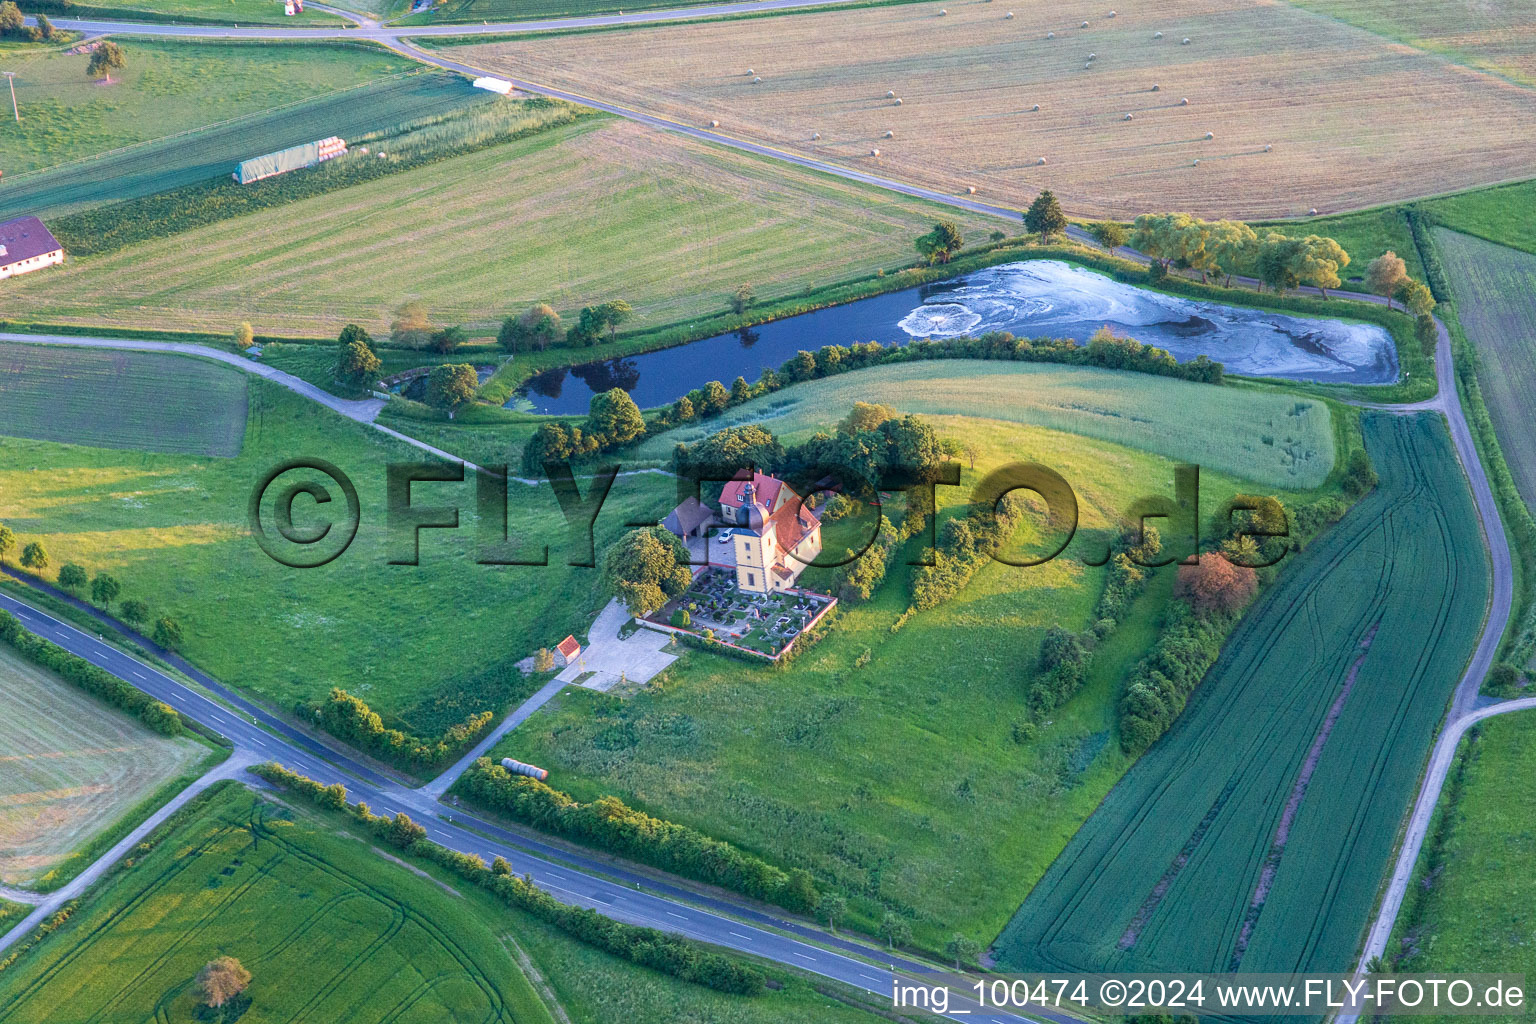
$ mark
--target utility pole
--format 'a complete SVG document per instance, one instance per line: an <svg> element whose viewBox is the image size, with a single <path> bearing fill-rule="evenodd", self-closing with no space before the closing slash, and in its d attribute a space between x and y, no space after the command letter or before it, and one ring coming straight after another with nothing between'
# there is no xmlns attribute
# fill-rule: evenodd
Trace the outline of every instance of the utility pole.
<svg viewBox="0 0 1536 1024"><path fill-rule="evenodd" d="M19 109L17 105L14 87L14 78L15 72L11 71L0 72L6 76L9 84L11 97L13 102L13 112L16 122L19 123Z"/></svg>

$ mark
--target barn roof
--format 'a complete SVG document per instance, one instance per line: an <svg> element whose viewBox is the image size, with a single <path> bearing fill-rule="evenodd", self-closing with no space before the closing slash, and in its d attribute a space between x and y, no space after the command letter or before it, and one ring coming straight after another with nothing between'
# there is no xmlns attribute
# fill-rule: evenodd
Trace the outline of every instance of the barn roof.
<svg viewBox="0 0 1536 1024"><path fill-rule="evenodd" d="M36 216L27 216L0 223L0 265L7 265L46 254L61 249L61 245L41 221Z"/></svg>
<svg viewBox="0 0 1536 1024"><path fill-rule="evenodd" d="M557 649L561 655L567 658L573 657L580 652L580 645L576 640L573 635L569 635L557 645Z"/></svg>

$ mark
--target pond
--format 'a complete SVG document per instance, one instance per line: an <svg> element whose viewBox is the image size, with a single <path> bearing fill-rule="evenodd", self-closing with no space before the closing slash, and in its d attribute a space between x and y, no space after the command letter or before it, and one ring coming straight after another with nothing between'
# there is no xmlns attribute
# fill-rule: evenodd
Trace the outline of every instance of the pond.
<svg viewBox="0 0 1536 1024"><path fill-rule="evenodd" d="M630 392L642 409L664 405L714 379L728 385L738 375L754 381L765 367L777 367L800 350L870 341L897 345L918 338L942 339L1003 330L1029 337L1051 336L1084 341L1101 327L1165 349L1184 362L1203 354L1224 364L1229 373L1332 383L1387 384L1399 379L1396 351L1391 335L1381 326L1285 315L1182 298L1131 285L1058 260L1034 260L1000 265L945 281L876 296L641 355L551 369L528 380L507 405L550 414L584 414L592 394L618 387Z"/></svg>

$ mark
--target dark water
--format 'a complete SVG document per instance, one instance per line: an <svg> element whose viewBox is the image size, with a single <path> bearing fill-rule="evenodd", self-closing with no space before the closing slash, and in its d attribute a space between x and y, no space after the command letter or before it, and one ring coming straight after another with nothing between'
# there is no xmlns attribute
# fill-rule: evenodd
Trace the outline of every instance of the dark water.
<svg viewBox="0 0 1536 1024"><path fill-rule="evenodd" d="M1396 381L1399 370L1391 336L1379 326L1291 316L1184 299L1133 286L1059 261L1036 260L998 266L946 281L881 295L638 356L552 369L530 379L508 405L548 413L585 414L591 395L616 387L629 391L642 409L661 406L714 379L728 385L738 375L754 381L766 367L777 367L801 349L869 341L900 345L915 338L947 338L1005 329L1017 335L1062 337L1084 341L1101 327L1165 349L1184 362L1202 354L1223 363L1231 373L1327 382L1381 384Z"/></svg>

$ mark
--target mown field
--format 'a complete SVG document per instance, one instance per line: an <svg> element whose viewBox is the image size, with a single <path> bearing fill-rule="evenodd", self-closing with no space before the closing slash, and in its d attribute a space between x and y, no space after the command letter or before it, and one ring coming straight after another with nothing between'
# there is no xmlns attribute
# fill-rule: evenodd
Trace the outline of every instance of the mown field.
<svg viewBox="0 0 1536 1024"><path fill-rule="evenodd" d="M1535 93L1336 20L1291 6L1223 0L1186 0L1122 11L1111 20L1099 2L1072 0L1066 4L1008 6L978 2L886 5L819 13L557 36L539 35L454 49L479 66L705 127L717 119L722 133L957 194L974 185L983 200L1023 207L1042 186L1054 190L1072 215L1122 216L1173 208L1218 217L1289 217L1315 209L1332 212L1521 177L1531 173L1521 129L1536 111ZM1426 151L1424 125L1436 125L1432 157Z"/></svg>
<svg viewBox="0 0 1536 1024"><path fill-rule="evenodd" d="M577 556L550 488L513 485L508 511L515 552L529 558L548 543L549 566L498 567L478 564L474 483L416 484L416 505L457 504L462 510L460 531L423 531L419 566L394 565L385 514L385 466L388 461L420 462L430 456L264 381L251 381L244 444L233 458L211 458L10 439L0 442L0 520L17 532L19 547L38 539L51 555L50 577L66 561L116 575L125 596L147 601L155 618L167 614L183 627L183 654L209 673L288 710L297 699L321 699L333 685L344 687L413 728L432 736L476 710L501 710L521 685L517 673L485 675L585 627L605 600L595 571L566 564ZM322 568L299 570L274 562L249 534L248 501L257 482L273 467L299 457L322 457L346 472L359 492L362 524L348 552ZM617 480L595 526L598 553L634 518L660 519L676 500L672 480L651 474ZM290 482L316 478L337 501L324 508L300 498L295 521L301 529L327 520L324 513L342 508L335 484L309 474L284 475L263 509L271 533L271 500ZM99 391L99 402L115 401L111 391ZM154 404L154 394L140 393L139 401Z"/></svg>
<svg viewBox="0 0 1536 1024"><path fill-rule="evenodd" d="M1415 886L1411 918L1403 920L1389 953L1398 958L1395 969L1407 972L1462 972L1485 971L1536 974L1536 949L1531 942L1532 908L1536 908L1536 883L1525 868L1536 851L1536 794L1528 787L1511 784L1536 772L1536 715L1523 711L1491 719L1461 743L1465 769L1455 802L1446 807L1436 848L1421 861L1422 886Z"/></svg>
<svg viewBox="0 0 1536 1024"><path fill-rule="evenodd" d="M495 1024L678 1024L772 1024L813 1020L821 1024L869 1024L879 1018L819 995L808 980L781 972L781 988L750 999L724 995L618 960L506 906L428 863L403 864L337 822L270 802L229 785L192 810L129 870L117 874L59 930L0 975L0 1016L9 1021L155 1020L178 1024L198 1019L191 982L202 965L217 955L237 956L253 976L242 1021L325 1020Z"/></svg>
<svg viewBox="0 0 1536 1024"><path fill-rule="evenodd" d="M27 886L54 870L95 833L109 826L163 784L177 777L207 755L208 749L190 738L171 739L157 735L129 716L107 706L0 646L0 743L0 883Z"/></svg>
<svg viewBox="0 0 1536 1024"><path fill-rule="evenodd" d="M912 241L939 217L954 218L974 242L995 223L613 119L594 119L354 187L91 258L7 284L7 313L70 321L226 330L244 318L271 334L332 334L350 320L382 333L402 301L420 298L442 322L476 324L491 332L504 315L545 300L572 318L582 305L624 297L637 309L631 327L655 326L725 309L738 284L750 282L764 301L914 260Z"/></svg>
<svg viewBox="0 0 1536 1024"><path fill-rule="evenodd" d="M614 0L448 0L432 17L429 23L447 22L520 21L563 16L579 16L620 11L636 11L690 6L688 2L679 3L674 0L639 0L633 4L627 3L620 4Z"/></svg>
<svg viewBox="0 0 1536 1024"><path fill-rule="evenodd" d="M243 376L211 362L161 354L9 344L0 344L0 435L109 448L228 457L239 454L247 421L247 387Z"/></svg>
<svg viewBox="0 0 1536 1024"><path fill-rule="evenodd" d="M350 87L416 67L415 62L380 49L335 45L256 45L130 38L121 39L128 67L114 73L110 85L86 77L87 55L71 55L55 47L2 45L8 69L16 71L16 95L23 119L0 135L0 169L6 174L1 198L14 186L13 175L64 163ZM163 165L178 162L172 155L161 155Z"/></svg>
<svg viewBox="0 0 1536 1024"><path fill-rule="evenodd" d="M462 77L445 72L410 71L357 48L320 48L312 45L292 48L297 57L321 64L349 57L378 66L363 84L340 80L321 96L308 89L267 98L267 105L213 124L210 119L182 118L184 132L174 123L152 134L144 133L145 141L81 160L70 150L71 163L12 178L8 170L0 196L0 218L32 213L45 218L105 203L136 198L210 178L228 176L239 160L336 134L346 139L486 101L489 94L473 90ZM177 43L180 52L198 54L202 44ZM281 55L287 48L270 46ZM242 47L242 56L256 51Z"/></svg>
<svg viewBox="0 0 1536 1024"><path fill-rule="evenodd" d="M1349 22L1374 33L1528 85L1536 85L1536 23L1527 4L1517 0L1309 0L1287 0L1294 5Z"/></svg>
<svg viewBox="0 0 1536 1024"><path fill-rule="evenodd" d="M1536 394L1536 308L1531 299L1536 293L1536 256L1443 228L1433 230L1434 243L1455 290L1457 316L1469 342L1475 347L1482 366L1478 378L1505 457L1518 489L1529 505L1536 509L1536 440L1531 431L1532 396Z"/></svg>
<svg viewBox="0 0 1536 1024"><path fill-rule="evenodd" d="M1044 877L995 944L1000 967L1023 970L1349 971L1445 703L1477 639L1488 568L1466 484L1438 418L1368 415L1362 428L1382 483L1321 540L1304 550L1243 620L1180 719L1115 788Z"/></svg>
<svg viewBox="0 0 1536 1024"><path fill-rule="evenodd" d="M1150 645L1172 588L1172 571L1160 572L1120 628L1099 648L1086 686L1031 737L1025 698L1044 631L1056 624L1077 632L1090 625L1106 574L1080 558L1104 547L1111 524L1135 498L1172 494L1172 463L1166 458L1037 426L956 416L933 416L939 435L972 440L982 452L974 470L965 464L961 487L938 489L947 516L986 472L1012 461L1038 461L1061 472L1077 493L1082 525L1066 556L1032 569L987 564L955 599L896 624L911 601L911 573L920 537L904 550L869 603L845 605L827 637L781 672L689 650L659 684L623 699L569 690L510 735L496 751L550 768L552 784L587 800L611 792L661 817L681 821L785 865L807 867L827 885L847 892L864 927L873 930L887 906L909 915L920 942L939 949L956 929L987 943L1128 765L1113 731L1122 677ZM1214 512L1240 485L1231 476L1202 472L1201 508ZM819 408L829 424L848 411L829 402ZM1027 523L1014 543L1027 546L1035 531Z"/></svg>
<svg viewBox="0 0 1536 1024"><path fill-rule="evenodd" d="M783 437L800 440L835 418L833 411L849 409L855 401L884 403L905 412L924 414L951 413L1031 424L1133 447L1269 486L1300 490L1320 486L1335 464L1331 418L1325 404L1276 392L1205 385L1128 372L1041 364L954 360L890 365L811 382L743 404L715 419L669 431L645 442L634 453L641 458L668 460L676 443L690 443L727 426L754 422Z"/></svg>

